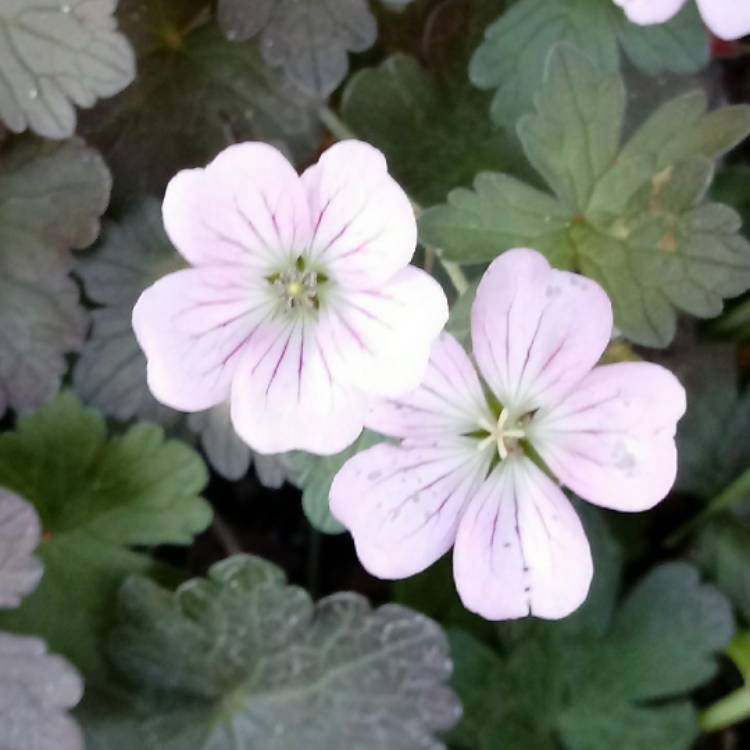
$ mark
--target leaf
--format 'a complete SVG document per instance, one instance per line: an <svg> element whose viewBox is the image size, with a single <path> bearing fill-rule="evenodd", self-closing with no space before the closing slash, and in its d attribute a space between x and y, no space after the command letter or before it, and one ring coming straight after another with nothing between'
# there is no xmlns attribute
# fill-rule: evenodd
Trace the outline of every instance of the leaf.
<svg viewBox="0 0 750 750"><path fill-rule="evenodd" d="M0 487L0 608L10 608L18 606L23 596L27 595L38 585L43 573L41 563L31 555L39 543L40 537L39 521L33 507L16 495Z"/></svg>
<svg viewBox="0 0 750 750"><path fill-rule="evenodd" d="M736 379L720 368L708 369L701 379L702 383L689 394L687 412L678 425L677 440L679 467L677 482L678 491L695 495L706 502L721 492L744 472L750 464L750 445L747 440L747 426L750 422L750 393L740 393Z"/></svg>
<svg viewBox="0 0 750 750"><path fill-rule="evenodd" d="M329 508L330 489L334 478L347 460L356 454L385 440L381 435L365 430L353 444L343 451L333 456L322 456L296 451L285 455L285 462L288 467L288 473L293 483L303 490L302 504L305 514L311 524L316 530L330 534L342 533L346 529L331 514Z"/></svg>
<svg viewBox="0 0 750 750"><path fill-rule="evenodd" d="M19 133L29 128L40 135L50 138L68 138L76 131L76 106L90 108L99 98L114 96L130 84L135 76L135 61L133 52L125 37L118 33L112 13L116 4L110 0L5 0L0 8L0 117L11 131Z"/></svg>
<svg viewBox="0 0 750 750"><path fill-rule="evenodd" d="M59 657L48 654L44 643L39 639L0 633L0 746L9 750L32 748L36 750L83 750L83 740L80 729L66 712L78 704L83 694L83 682L75 670Z"/></svg>
<svg viewBox="0 0 750 750"><path fill-rule="evenodd" d="M706 97L700 93L684 95L661 106L621 148L618 143L624 116L622 82L612 74L596 70L589 60L569 46L561 45L550 54L545 84L536 101L537 112L522 119L517 129L528 158L553 189L554 196L506 175L483 173L476 178L473 191L458 189L449 195L447 204L427 210L420 219L421 240L442 249L447 258L461 262L482 262L511 247L526 246L540 250L557 267L577 270L599 281L612 299L617 327L634 342L652 346L666 346L674 335L677 309L705 318L719 314L724 297L733 297L750 287L750 244L739 233L741 220L733 210L721 204L703 202L716 159L750 133L750 108L742 106L706 113Z"/></svg>
<svg viewBox="0 0 750 750"><path fill-rule="evenodd" d="M225 403L208 410L190 415L188 422L190 429L200 435L200 442L209 462L216 471L225 478L231 480L237 480L243 477L248 471L252 462L253 454L250 448L239 437L233 427L230 417L229 403Z"/></svg>
<svg viewBox="0 0 750 750"><path fill-rule="evenodd" d="M374 610L357 594L335 594L314 604L304 590L286 585L282 571L259 558L237 556L212 567L208 579L190 581L171 594L145 579L134 578L125 583L118 598L118 623L110 638L110 654L118 670L131 686L132 713L128 716L91 711L84 714L90 750L124 746L122 737L141 730L140 742L144 750L198 748L262 747L266 750L306 748L356 747L365 750L405 750L444 747L433 734L452 725L461 712L453 694L444 684L452 669L445 638L437 624L395 604Z"/></svg>
<svg viewBox="0 0 750 750"><path fill-rule="evenodd" d="M318 145L319 128L311 103L262 60L256 43L233 44L225 39L219 30L209 24L187 34L175 29L163 39L155 29L154 38L161 38L161 44L140 61L138 78L130 88L115 99L102 103L82 118L80 132L104 154L115 176L116 202L121 206L134 196L161 195L169 179L180 169L205 165L222 149L236 141L263 140L301 157L309 157ZM144 14L139 23L139 34L145 34L155 19L155 14Z"/></svg>
<svg viewBox="0 0 750 750"><path fill-rule="evenodd" d="M750 525L742 522L737 518L728 516L713 520L703 529L698 537L695 555L698 562L706 573L732 601L746 622L750 622L750 578L747 573L750 568Z"/></svg>
<svg viewBox="0 0 750 750"><path fill-rule="evenodd" d="M259 1L250 4L244 0L219 0L218 9L219 23L229 39L243 41L262 33L261 51L268 65L283 67L286 76L306 94L321 99L327 98L346 77L348 69L348 52L363 52L374 44L377 34L376 23L365 0L343 0L315 2L294 0Z"/></svg>
<svg viewBox="0 0 750 750"><path fill-rule="evenodd" d="M107 206L111 182L107 169L97 154L76 139L60 143L50 143L31 137L21 137L0 153L0 318L4 322L0 331L0 416L8 406L23 413L48 400L59 390L61 378L66 368L64 353L82 348L87 316L79 305L79 291L68 274L73 263L70 250L86 247L95 239L99 229L99 218Z"/></svg>
<svg viewBox="0 0 750 750"><path fill-rule="evenodd" d="M511 147L508 134L488 120L486 114L487 96L468 85L464 72L441 84L412 57L399 53L388 58L380 67L361 70L348 83L342 98L341 114L356 134L384 151L393 174L415 200L427 206L444 199L450 187L470 184L475 174L482 169L511 170L518 165L517 149Z"/></svg>
<svg viewBox="0 0 750 750"><path fill-rule="evenodd" d="M17 431L0 435L0 484L26 498L37 509L45 534L37 553L47 571L39 587L18 610L1 614L0 628L35 633L45 638L52 649L69 657L84 673L98 675L103 671L100 640L111 620L113 595L122 579L133 572L145 573L152 569L152 560L129 549L132 545L186 544L211 521L210 507L197 495L206 483L206 470L196 453L177 441L165 441L162 430L152 425L138 424L119 437L107 439L104 419L95 411L83 408L71 394L63 394L49 405L18 421Z"/></svg>
<svg viewBox="0 0 750 750"><path fill-rule="evenodd" d="M119 221L105 222L101 238L94 247L76 266L76 273L82 278L87 296L102 307L94 311L91 334L75 367L73 385L76 392L84 402L97 408L107 415L122 420L137 418L169 425L175 422L178 413L156 402L146 384L146 361L132 331L131 319L133 306L144 289L161 277L186 265L169 241L163 228L160 205L155 199L148 199L128 209Z"/></svg>
<svg viewBox="0 0 750 750"><path fill-rule="evenodd" d="M551 750L561 745L568 750L642 750L688 750L698 732L695 710L684 695L711 678L717 669L716 658L733 635L733 618L727 601L715 587L702 584L694 567L683 563L671 563L654 567L625 598L612 618L612 601L598 596L588 603L587 627L568 628L567 623L519 624L523 630L507 651L491 650L463 633L450 634L455 666L455 685L466 708L464 720L450 736L451 746L460 749L513 747Z"/></svg>
<svg viewBox="0 0 750 750"><path fill-rule="evenodd" d="M521 0L486 29L484 41L476 51L470 65L470 78L475 85L485 89L496 89L491 111L494 121L512 127L520 116L532 108L533 96L541 88L545 69L544 64L551 49L560 42L568 42L590 58L599 69L607 73L616 73L620 67L622 54L641 71L653 75L664 72L687 74L699 71L709 63L709 43L697 9L690 3L670 21L655 27L643 28L628 22L622 11L611 3L598 0Z"/></svg>

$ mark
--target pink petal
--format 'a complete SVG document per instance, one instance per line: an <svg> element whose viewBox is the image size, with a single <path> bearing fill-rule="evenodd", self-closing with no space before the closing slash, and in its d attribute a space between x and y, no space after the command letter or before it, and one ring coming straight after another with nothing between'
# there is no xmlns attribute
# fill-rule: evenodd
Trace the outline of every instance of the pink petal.
<svg viewBox="0 0 750 750"><path fill-rule="evenodd" d="M669 371L655 364L630 362L596 367L561 404L537 413L528 432L534 446L555 475L581 497L599 505L624 511L640 511L652 507L668 493L676 477L677 459L674 437L677 422L686 410L685 390Z"/></svg>
<svg viewBox="0 0 750 750"><path fill-rule="evenodd" d="M367 426L380 433L398 438L428 438L438 436L467 434L478 429L480 420L494 422L475 369L464 349L453 336L444 332L432 346L429 364L425 378L418 388L405 396L394 400L380 400L373 406L367 419Z"/></svg>
<svg viewBox="0 0 750 750"><path fill-rule="evenodd" d="M274 334L263 348L249 348L239 365L232 385L231 400L231 415L237 433L255 451L265 454L280 453L297 449L319 454L336 454L356 440L363 427L368 404L361 392L337 380L316 338L314 325L309 319L301 318L275 320Z"/></svg>
<svg viewBox="0 0 750 750"><path fill-rule="evenodd" d="M517 249L506 251L492 263L481 280L472 310L471 324L474 354L481 373L502 404L515 413L522 413L557 401L575 385L597 362L610 339L612 328L612 309L607 295L595 282L576 274L551 269L545 258L534 250Z"/></svg>
<svg viewBox="0 0 750 750"><path fill-rule="evenodd" d="M172 179L167 189L163 206L164 223L171 240L186 259L195 265L238 264L248 265L265 271L304 249L311 238L310 212L300 177L281 153L266 143L249 142L230 146L218 155L206 168L182 171Z"/></svg>
<svg viewBox="0 0 750 750"><path fill-rule="evenodd" d="M438 283L430 276L419 269L408 266L377 288L357 291L336 289L321 309L321 340L337 377L344 377L363 391L380 396L397 396L416 388L424 378L432 345L447 321L448 309L446 297Z"/></svg>
<svg viewBox="0 0 750 750"><path fill-rule="evenodd" d="M724 40L734 40L750 34L750 4L745 0L698 0L698 6L706 24L715 35Z"/></svg>
<svg viewBox="0 0 750 750"><path fill-rule="evenodd" d="M311 245L311 256L322 264L335 279L350 286L368 287L386 280L409 263L416 248L417 231L414 213L408 198L395 181L388 175L386 161L381 152L365 143L352 140L337 143L324 153L317 164L309 168L302 177L310 203L314 235Z"/></svg>
<svg viewBox="0 0 750 750"><path fill-rule="evenodd" d="M270 297L258 289L251 271L217 268L185 269L165 276L143 292L133 311L133 326L136 337L148 360L147 376L150 389L159 401L178 410L197 411L215 406L228 398L232 379L244 351L251 342L259 345L266 332L264 325L272 309Z"/></svg>
<svg viewBox="0 0 750 750"><path fill-rule="evenodd" d="M370 573L381 578L402 578L423 570L444 554L453 544L459 517L464 507L479 487L489 467L490 453L477 451L475 441L460 437L437 447L411 447L381 444L358 454L348 461L334 479L330 496L332 513L353 535L360 561Z"/></svg>
<svg viewBox="0 0 750 750"><path fill-rule="evenodd" d="M647 25L663 23L671 19L681 8L686 0L613 0L616 4L622 7L629 20L640 25ZM742 0L730 0L730 2L738 2ZM708 2L715 2L715 0L708 0Z"/></svg>
<svg viewBox="0 0 750 750"><path fill-rule="evenodd" d="M454 549L454 574L458 591L465 606L485 618L495 620L518 618L532 615L549 619L566 617L585 601L593 573L593 566L589 546L582 526L574 510L560 489L526 457L505 459L494 471L471 502L460 522Z"/></svg>

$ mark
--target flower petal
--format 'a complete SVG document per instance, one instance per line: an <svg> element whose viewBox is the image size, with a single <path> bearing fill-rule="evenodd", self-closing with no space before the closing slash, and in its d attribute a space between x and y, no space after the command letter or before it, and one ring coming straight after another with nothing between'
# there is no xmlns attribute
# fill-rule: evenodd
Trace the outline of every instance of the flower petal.
<svg viewBox="0 0 750 750"><path fill-rule="evenodd" d="M360 391L336 380L327 361L327 355L316 339L314 323L304 318L282 318L274 321L274 332L263 349L256 347L248 350L239 365L232 385L231 406L232 421L238 434L255 451L265 454L280 453L296 449L326 455L340 452L354 441L363 428L368 403Z"/></svg>
<svg viewBox="0 0 750 750"><path fill-rule="evenodd" d="M613 0L616 4L622 7L629 20L640 25L647 25L663 23L671 19L680 9L684 4L686 0ZM712 3L716 0L707 0ZM738 0L729 0L733 3Z"/></svg>
<svg viewBox="0 0 750 750"><path fill-rule="evenodd" d="M167 233L183 256L194 265L241 264L267 270L307 247L311 234L310 213L300 177L282 154L270 145L256 141L229 146L205 168L182 171L172 179L167 189L163 206L163 216Z"/></svg>
<svg viewBox="0 0 750 750"><path fill-rule="evenodd" d="M451 334L443 333L433 344L426 376L419 387L405 396L394 400L381 400L374 404L367 419L367 426L375 431L394 437L416 439L428 439L448 435L462 435L477 430L480 420L492 421L492 417L474 366L460 343Z"/></svg>
<svg viewBox="0 0 750 750"><path fill-rule="evenodd" d="M677 422L684 413L686 404L685 391L677 379L665 368L645 362L631 362L596 367L563 402L552 408L538 411L527 432L536 449L556 476L580 496L598 505L624 511L640 511L652 507L668 493L676 477L677 457L674 438Z"/></svg>
<svg viewBox="0 0 750 750"><path fill-rule="evenodd" d="M326 350L337 377L344 377L363 391L380 396L399 396L417 387L425 376L432 345L448 318L447 300L439 284L423 271L409 265L377 289L355 291L338 289L321 310L321 342L325 342Z"/></svg>
<svg viewBox="0 0 750 750"><path fill-rule="evenodd" d="M252 272L216 267L183 270L165 276L143 292L133 311L133 326L136 337L148 360L148 384L155 397L164 404L183 411L197 411L215 406L228 398L232 378L242 354L248 345L258 343L266 331L263 325L273 308L271 297L253 283Z"/></svg>
<svg viewBox="0 0 750 750"><path fill-rule="evenodd" d="M351 531L360 561L371 574L385 579L402 578L424 570L452 546L461 512L481 484L488 470L490 453L477 451L475 441L459 438L436 447L397 446L381 444L360 453L348 461L335 477L330 494L330 508L333 515Z"/></svg>
<svg viewBox="0 0 750 750"><path fill-rule="evenodd" d="M734 40L750 34L750 4L745 0L698 0L698 5L702 16L709 29L718 37L725 40Z"/></svg>
<svg viewBox="0 0 750 750"><path fill-rule="evenodd" d="M370 287L389 278L409 263L416 248L417 232L415 216L408 197L388 173L385 158L381 152L366 143L351 140L337 143L324 153L317 164L309 168L302 176L312 213L313 235L310 254L337 280L350 286Z"/></svg>
<svg viewBox="0 0 750 750"><path fill-rule="evenodd" d="M549 619L566 617L585 601L593 573L593 565L587 539L579 519L563 492L525 456L504 460L485 482L460 520L454 551L454 573L458 591L465 606L485 618L495 620L519 618L531 615Z"/></svg>
<svg viewBox="0 0 750 750"><path fill-rule="evenodd" d="M471 324L474 353L481 373L502 404L515 413L522 413L559 400L596 364L610 339L612 328L612 309L606 293L595 282L576 274L552 269L541 254L529 249L513 249L505 252L491 264L481 280L472 310Z"/></svg>

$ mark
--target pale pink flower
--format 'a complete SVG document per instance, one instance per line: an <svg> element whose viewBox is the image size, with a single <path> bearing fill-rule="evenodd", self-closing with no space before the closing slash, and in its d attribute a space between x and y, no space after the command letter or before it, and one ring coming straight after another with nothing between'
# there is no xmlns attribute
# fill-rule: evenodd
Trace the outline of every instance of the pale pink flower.
<svg viewBox="0 0 750 750"><path fill-rule="evenodd" d="M471 316L474 364L456 340L445 333L433 347L428 373L422 385L407 397L377 404L367 422L370 428L402 440L398 445L380 444L351 458L336 476L331 491L331 513L352 532L361 562L371 573L382 578L402 578L422 571L452 547L456 587L466 607L492 620L532 615L554 619L568 615L585 600L592 576L592 558L582 526L559 482L593 504L624 511L640 511L652 507L668 493L676 475L675 427L685 408L685 391L672 374L658 365L638 362L596 366L611 336L613 315L607 295L595 282L575 274L551 269L542 255L528 249L509 250L493 262L479 285Z"/></svg>
<svg viewBox="0 0 750 750"><path fill-rule="evenodd" d="M718 37L725 40L735 40L750 33L750 2L746 0L697 0L697 4L706 26ZM659 24L667 21L678 13L687 0L613 0L622 8L631 22L643 25Z"/></svg>
<svg viewBox="0 0 750 750"><path fill-rule="evenodd" d="M148 360L148 383L156 398L173 408L194 413L230 399L232 422L241 439L259 453L281 453L295 448L326 455L341 451L360 434L372 397L397 396L415 388L424 377L431 346L447 319L447 302L441 288L427 273L408 265L416 246L416 223L409 200L387 171L384 155L364 142L348 141L334 145L300 177L279 151L264 143L245 143L228 147L208 167L180 172L169 184L162 209L169 238L193 267L166 275L143 293L133 311L133 328Z"/></svg>

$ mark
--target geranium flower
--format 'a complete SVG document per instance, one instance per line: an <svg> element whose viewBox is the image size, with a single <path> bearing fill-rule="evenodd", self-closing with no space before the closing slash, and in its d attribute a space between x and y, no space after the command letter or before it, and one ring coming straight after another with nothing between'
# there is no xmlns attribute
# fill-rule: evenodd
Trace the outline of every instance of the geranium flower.
<svg viewBox="0 0 750 750"><path fill-rule="evenodd" d="M725 40L735 40L750 33L750 4L744 0L697 0L697 4L706 26L718 37ZM679 12L686 0L613 0L622 8L631 22L643 25L659 24L667 21Z"/></svg>
<svg viewBox="0 0 750 750"><path fill-rule="evenodd" d="M416 224L410 202L388 172L383 154L365 143L350 141L335 144L300 177L279 151L262 142L229 146L208 167L180 172L169 184L163 206L164 224L173 243L193 267L166 275L143 293L133 311L133 328L148 360L148 383L157 400L186 412L200 411L230 399L232 421L239 436L259 453L281 453L295 448L322 454L337 453L353 442L361 430L372 396L395 396L414 389L424 376L431 346L447 319L447 301L439 285L426 273L408 265L416 246Z"/></svg>
<svg viewBox="0 0 750 750"><path fill-rule="evenodd" d="M400 445L380 444L351 458L336 476L331 491L331 513L352 532L361 562L371 573L382 578L403 578L423 570L452 547L456 586L465 606L491 620L529 616L560 619L585 601L592 575L592 558L582 525L559 483L596 505L624 511L640 511L652 507L668 493L676 475L675 427L685 408L685 391L672 374L658 365L638 362L595 366L612 335L612 310L606 294L595 282L575 274L551 269L544 257L531 249L508 250L491 264L479 286L470 319L475 365L455 339L445 333L434 345L426 380L409 396L375 406L367 426L401 440Z"/></svg>

